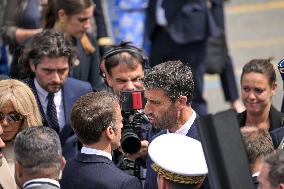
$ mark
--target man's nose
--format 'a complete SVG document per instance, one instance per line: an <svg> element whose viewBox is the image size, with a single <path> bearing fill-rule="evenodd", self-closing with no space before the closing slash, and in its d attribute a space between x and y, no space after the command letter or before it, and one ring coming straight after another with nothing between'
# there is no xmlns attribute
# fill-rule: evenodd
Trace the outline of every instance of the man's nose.
<svg viewBox="0 0 284 189"><path fill-rule="evenodd" d="M83 29L87 29L86 30L91 28L91 20L89 19L85 21L83 27L85 28Z"/></svg>
<svg viewBox="0 0 284 189"><path fill-rule="evenodd" d="M59 73L56 71L54 71L52 75L52 81L54 81L58 83L59 81L60 83L61 78Z"/></svg>
<svg viewBox="0 0 284 189"><path fill-rule="evenodd" d="M144 113L147 115L149 115L151 112L151 110L148 102L146 102L144 109Z"/></svg>
<svg viewBox="0 0 284 189"><path fill-rule="evenodd" d="M132 81L128 81L125 85L124 90L129 91L135 90L136 89L135 86Z"/></svg>

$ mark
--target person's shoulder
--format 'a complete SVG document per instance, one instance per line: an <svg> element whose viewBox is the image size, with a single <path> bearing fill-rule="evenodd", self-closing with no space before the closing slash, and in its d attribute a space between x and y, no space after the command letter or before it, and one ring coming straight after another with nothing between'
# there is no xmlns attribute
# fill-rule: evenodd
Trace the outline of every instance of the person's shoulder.
<svg viewBox="0 0 284 189"><path fill-rule="evenodd" d="M142 186L137 177L130 175L126 173L119 169L119 168L116 167L113 169L117 170L112 173L115 177L113 178L117 179L117 177L120 181L117 181L117 183L118 185L118 182L121 182L121 187L119 188L126 188L124 189L129 188L138 189L142 188Z"/></svg>
<svg viewBox="0 0 284 189"><path fill-rule="evenodd" d="M276 129L275 129L271 131L270 130L270 134L272 141L273 145L275 149L278 148L284 136L284 127L280 127Z"/></svg>
<svg viewBox="0 0 284 189"><path fill-rule="evenodd" d="M280 111L279 111L273 106L271 106L270 110L270 114L277 115L280 117L284 117L284 113Z"/></svg>
<svg viewBox="0 0 284 189"><path fill-rule="evenodd" d="M164 129L160 131L156 134L151 137L149 142L150 142L159 136L165 134L167 134L167 130L165 129Z"/></svg>
<svg viewBox="0 0 284 189"><path fill-rule="evenodd" d="M79 80L71 77L68 77L66 80L66 85L69 85L77 89L86 89L92 91L92 87L90 83L86 81Z"/></svg>
<svg viewBox="0 0 284 189"><path fill-rule="evenodd" d="M276 129L272 129L274 130L270 131L270 134L271 136L273 140L274 136L276 137L283 138L284 136L284 127L280 127Z"/></svg>

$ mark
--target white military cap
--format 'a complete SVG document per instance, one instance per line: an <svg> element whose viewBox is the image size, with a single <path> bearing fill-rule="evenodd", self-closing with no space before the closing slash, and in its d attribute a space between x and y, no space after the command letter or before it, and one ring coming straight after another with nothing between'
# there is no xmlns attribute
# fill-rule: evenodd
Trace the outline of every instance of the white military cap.
<svg viewBox="0 0 284 189"><path fill-rule="evenodd" d="M148 153L154 163L152 165L153 170L165 178L174 182L188 184L198 184L202 182L208 172L208 170L201 143L194 139L180 134L170 133L159 136L153 140L150 144L148 148Z"/></svg>

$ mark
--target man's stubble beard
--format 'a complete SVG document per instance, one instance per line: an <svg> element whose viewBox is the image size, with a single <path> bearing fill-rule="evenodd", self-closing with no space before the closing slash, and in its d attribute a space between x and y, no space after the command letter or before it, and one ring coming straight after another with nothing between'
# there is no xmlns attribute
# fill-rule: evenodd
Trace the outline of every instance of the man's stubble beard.
<svg viewBox="0 0 284 189"><path fill-rule="evenodd" d="M169 130L173 128L178 126L177 110L176 109L174 106L172 106L166 111L165 112L158 121L157 127L163 129L167 129Z"/></svg>

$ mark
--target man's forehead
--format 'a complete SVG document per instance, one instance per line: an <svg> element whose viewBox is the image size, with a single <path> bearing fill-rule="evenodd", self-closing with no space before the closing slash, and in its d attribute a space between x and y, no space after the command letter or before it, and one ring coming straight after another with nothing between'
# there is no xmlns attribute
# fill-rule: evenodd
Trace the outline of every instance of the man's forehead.
<svg viewBox="0 0 284 189"><path fill-rule="evenodd" d="M138 65L138 63L134 68L126 64L120 64L118 65L111 70L112 76L113 77L115 78L123 75L124 74L135 76L143 76L144 74L144 70L142 69L142 65Z"/></svg>
<svg viewBox="0 0 284 189"><path fill-rule="evenodd" d="M165 90L160 88L158 89L146 88L145 91L145 97L148 98L153 98L153 97L157 98L164 97L168 97Z"/></svg>
<svg viewBox="0 0 284 189"><path fill-rule="evenodd" d="M123 60L118 63L120 64L117 64L114 68L113 66L112 70L115 69L125 69L132 70L141 69L144 73L144 70L142 65L139 61L138 63L138 60L134 59L134 60L130 62L128 61L123 61Z"/></svg>
<svg viewBox="0 0 284 189"><path fill-rule="evenodd" d="M69 61L68 57L62 56L64 57L43 57L38 65L40 65L40 67L45 68L52 68L57 69L69 67Z"/></svg>

